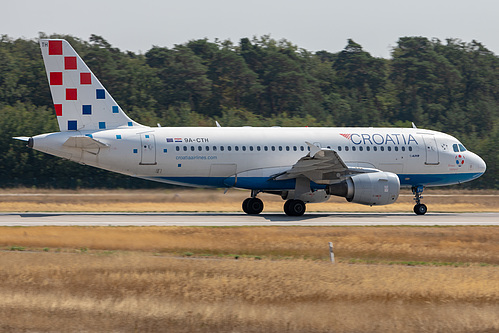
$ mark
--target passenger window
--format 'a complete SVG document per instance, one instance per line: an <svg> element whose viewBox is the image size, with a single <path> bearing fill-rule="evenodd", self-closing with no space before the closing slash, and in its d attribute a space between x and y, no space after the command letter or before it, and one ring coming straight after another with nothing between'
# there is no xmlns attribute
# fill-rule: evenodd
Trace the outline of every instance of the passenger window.
<svg viewBox="0 0 499 333"><path fill-rule="evenodd" d="M373 149L375 151L377 151L377 146L374 146Z"/></svg>
<svg viewBox="0 0 499 333"><path fill-rule="evenodd" d="M220 151L224 151L225 147L224 149L224 146L220 146Z"/></svg>
<svg viewBox="0 0 499 333"><path fill-rule="evenodd" d="M345 151L349 151L349 147L347 146L345 146Z"/></svg>
<svg viewBox="0 0 499 333"><path fill-rule="evenodd" d="M388 151L391 151L391 146L389 146L387 147Z"/></svg>
<svg viewBox="0 0 499 333"><path fill-rule="evenodd" d="M213 151L217 151L217 147L215 146L213 146Z"/></svg>
<svg viewBox="0 0 499 333"><path fill-rule="evenodd" d="M354 145L352 148L352 151L356 151L356 147Z"/></svg>
<svg viewBox="0 0 499 333"><path fill-rule="evenodd" d="M402 151L405 151L405 146L403 146L401 147Z"/></svg>
<svg viewBox="0 0 499 333"><path fill-rule="evenodd" d="M246 151L246 146L242 146L242 151Z"/></svg>
<svg viewBox="0 0 499 333"><path fill-rule="evenodd" d="M261 147L259 146L256 147L257 151L261 151ZM251 146L251 148L252 148L252 147Z"/></svg>
<svg viewBox="0 0 499 333"><path fill-rule="evenodd" d="M282 151L282 146L279 146L279 151Z"/></svg>
<svg viewBox="0 0 499 333"><path fill-rule="evenodd" d="M235 151L239 151L239 147L237 146L235 146Z"/></svg>
<svg viewBox="0 0 499 333"><path fill-rule="evenodd" d="M359 151L363 151L363 147L361 146L359 146Z"/></svg>
<svg viewBox="0 0 499 333"><path fill-rule="evenodd" d="M253 146L249 146L249 150L252 151L254 150Z"/></svg>
<svg viewBox="0 0 499 333"><path fill-rule="evenodd" d="M370 146L367 146L366 149L368 151L370 151Z"/></svg>
<svg viewBox="0 0 499 333"><path fill-rule="evenodd" d="M186 151L187 151L187 146L183 146L183 150Z"/></svg>
<svg viewBox="0 0 499 333"><path fill-rule="evenodd" d="M300 150L303 151L304 151L304 146L300 146Z"/></svg>
<svg viewBox="0 0 499 333"><path fill-rule="evenodd" d="M198 151L202 151L202 146L198 146Z"/></svg>
<svg viewBox="0 0 499 333"><path fill-rule="evenodd" d="M230 147L229 145L227 148L228 151L231 151L232 149L231 145Z"/></svg>
<svg viewBox="0 0 499 333"><path fill-rule="evenodd" d="M297 146L293 146L293 150L296 151L297 151Z"/></svg>
<svg viewBox="0 0 499 333"><path fill-rule="evenodd" d="M397 146L394 148L396 152L397 150L398 152L398 147Z"/></svg>
<svg viewBox="0 0 499 333"><path fill-rule="evenodd" d="M382 151L384 151L384 146L381 146L380 149Z"/></svg>
<svg viewBox="0 0 499 333"><path fill-rule="evenodd" d="M268 151L268 146L264 146L264 151Z"/></svg>
<svg viewBox="0 0 499 333"><path fill-rule="evenodd" d="M206 151L209 151L210 150L209 146L204 147L206 148Z"/></svg>
<svg viewBox="0 0 499 333"><path fill-rule="evenodd" d="M275 151L275 146L272 146L271 149L273 151Z"/></svg>
<svg viewBox="0 0 499 333"><path fill-rule="evenodd" d="M176 146L176 151L180 151L180 147L178 146Z"/></svg>
<svg viewBox="0 0 499 333"><path fill-rule="evenodd" d="M408 150L411 151L413 150L411 145L410 147L409 145Z"/></svg>
<svg viewBox="0 0 499 333"><path fill-rule="evenodd" d="M340 146L338 146L338 151L341 151L342 149L342 147Z"/></svg>
<svg viewBox="0 0 499 333"><path fill-rule="evenodd" d="M190 150L193 151L195 150L194 146L190 146Z"/></svg>
<svg viewBox="0 0 499 333"><path fill-rule="evenodd" d="M289 151L290 149L290 147L288 146L286 146L286 151Z"/></svg>

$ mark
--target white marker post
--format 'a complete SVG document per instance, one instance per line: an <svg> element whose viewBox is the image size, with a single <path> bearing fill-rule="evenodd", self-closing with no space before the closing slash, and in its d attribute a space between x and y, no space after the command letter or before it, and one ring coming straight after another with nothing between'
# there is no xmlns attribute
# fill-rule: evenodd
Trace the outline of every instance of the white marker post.
<svg viewBox="0 0 499 333"><path fill-rule="evenodd" d="M334 254L333 249L333 243L331 242L329 242L329 246L330 258L332 264L336 263L335 262Z"/></svg>

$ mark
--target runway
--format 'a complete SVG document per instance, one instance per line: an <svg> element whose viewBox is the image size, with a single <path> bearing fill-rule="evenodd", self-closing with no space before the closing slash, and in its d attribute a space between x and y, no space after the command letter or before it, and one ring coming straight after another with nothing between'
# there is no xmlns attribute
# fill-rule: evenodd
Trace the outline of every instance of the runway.
<svg viewBox="0 0 499 333"><path fill-rule="evenodd" d="M395 226L399 225L424 226L461 226L468 225L499 226L499 213L429 213L423 216L418 216L411 213L308 213L301 217L289 217L283 214L263 214L252 216L241 213L0 213L0 226Z"/></svg>

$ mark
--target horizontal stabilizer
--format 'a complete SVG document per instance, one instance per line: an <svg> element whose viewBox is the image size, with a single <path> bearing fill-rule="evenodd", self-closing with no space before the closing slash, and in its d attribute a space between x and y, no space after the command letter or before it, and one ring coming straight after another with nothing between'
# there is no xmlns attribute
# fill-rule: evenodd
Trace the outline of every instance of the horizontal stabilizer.
<svg viewBox="0 0 499 333"><path fill-rule="evenodd" d="M26 137L22 136L24 137L13 137L13 139L24 141L27 141L25 142L29 141L30 137Z"/></svg>
<svg viewBox="0 0 499 333"><path fill-rule="evenodd" d="M108 147L108 145L99 141L88 136L72 136L74 137L69 137L63 145L63 146L75 148L88 149L97 149L101 148Z"/></svg>

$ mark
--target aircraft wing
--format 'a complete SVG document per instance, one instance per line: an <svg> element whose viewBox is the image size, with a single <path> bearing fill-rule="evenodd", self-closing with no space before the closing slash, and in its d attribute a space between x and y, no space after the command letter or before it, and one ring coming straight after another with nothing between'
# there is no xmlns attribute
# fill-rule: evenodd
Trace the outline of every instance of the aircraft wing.
<svg viewBox="0 0 499 333"><path fill-rule="evenodd" d="M350 168L345 164L336 151L329 149L322 149L307 142L307 145L311 148L310 153L298 160L292 167L292 168L273 177L277 180L283 180L301 177L305 177L318 184L332 184L340 181L353 174L371 172L376 172L380 171L376 169L360 168L358 167Z"/></svg>

